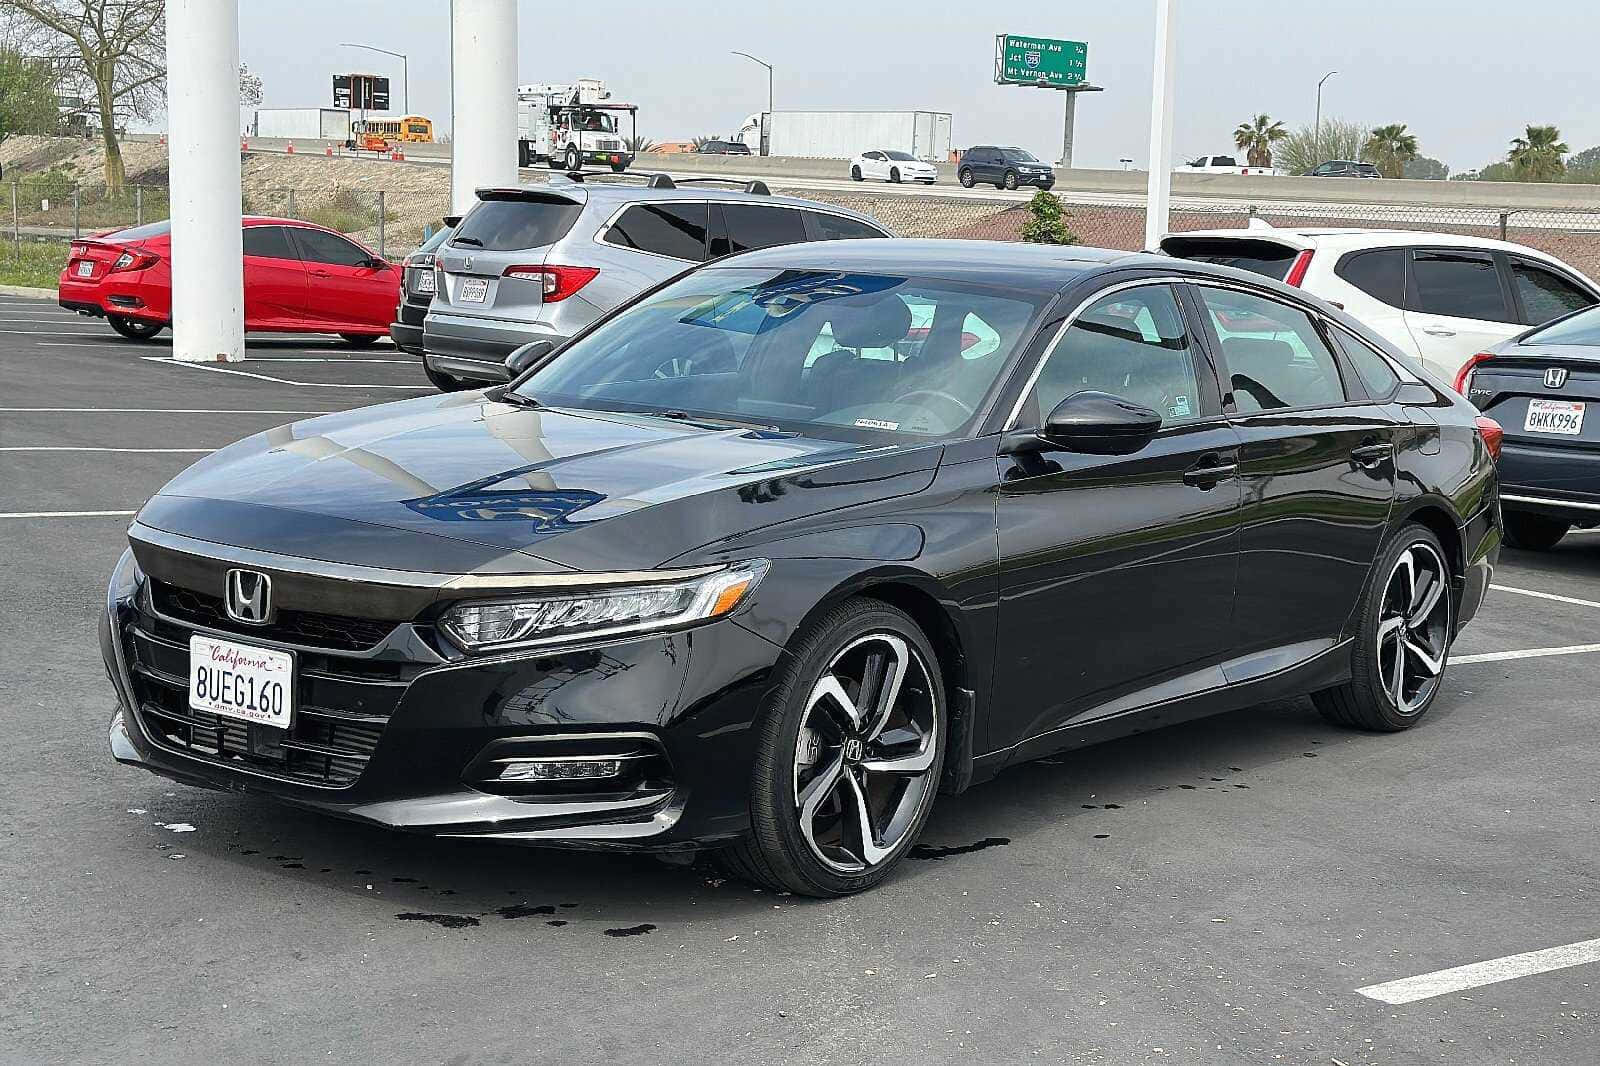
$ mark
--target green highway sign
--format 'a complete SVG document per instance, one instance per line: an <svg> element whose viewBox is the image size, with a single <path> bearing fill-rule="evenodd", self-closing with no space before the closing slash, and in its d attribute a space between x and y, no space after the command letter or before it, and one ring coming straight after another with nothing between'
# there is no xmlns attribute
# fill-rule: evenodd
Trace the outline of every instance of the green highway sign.
<svg viewBox="0 0 1600 1066"><path fill-rule="evenodd" d="M999 35L996 40L995 80L997 84L1045 86L1055 88L1071 88L1086 84L1087 43L1016 35Z"/></svg>

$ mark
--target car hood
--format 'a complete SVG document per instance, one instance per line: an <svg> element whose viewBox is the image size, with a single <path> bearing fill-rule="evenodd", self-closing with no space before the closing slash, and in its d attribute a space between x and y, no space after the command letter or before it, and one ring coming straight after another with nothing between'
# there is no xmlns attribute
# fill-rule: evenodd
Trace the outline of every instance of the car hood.
<svg viewBox="0 0 1600 1066"><path fill-rule="evenodd" d="M284 554L409 571L647 569L696 549L794 518L919 491L929 485L943 449L936 445L874 447L755 429L723 429L646 416L513 406L468 393L426 397L298 422L246 438L205 458L170 482L138 515L143 525L204 540Z"/></svg>

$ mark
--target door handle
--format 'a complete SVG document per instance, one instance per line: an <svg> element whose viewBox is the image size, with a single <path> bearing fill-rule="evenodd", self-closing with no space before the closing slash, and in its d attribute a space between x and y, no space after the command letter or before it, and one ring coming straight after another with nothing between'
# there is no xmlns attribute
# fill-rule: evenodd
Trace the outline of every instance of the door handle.
<svg viewBox="0 0 1600 1066"><path fill-rule="evenodd" d="M1184 473L1182 479L1185 484L1198 487L1207 490L1214 487L1223 480L1236 476L1239 466L1237 462L1228 461L1219 455L1207 455L1198 460L1196 464Z"/></svg>
<svg viewBox="0 0 1600 1066"><path fill-rule="evenodd" d="M1392 444L1382 443L1361 446L1352 450L1351 459L1356 466L1369 470L1376 469L1381 466L1384 460L1392 456L1393 448Z"/></svg>
<svg viewBox="0 0 1600 1066"><path fill-rule="evenodd" d="M1445 329L1434 327L1436 328L1425 328L1422 332L1429 336L1440 337L1453 337L1457 335L1456 331Z"/></svg>
<svg viewBox="0 0 1600 1066"><path fill-rule="evenodd" d="M315 270L311 272L311 277L322 278L331 278L332 276L330 272L323 270Z"/></svg>

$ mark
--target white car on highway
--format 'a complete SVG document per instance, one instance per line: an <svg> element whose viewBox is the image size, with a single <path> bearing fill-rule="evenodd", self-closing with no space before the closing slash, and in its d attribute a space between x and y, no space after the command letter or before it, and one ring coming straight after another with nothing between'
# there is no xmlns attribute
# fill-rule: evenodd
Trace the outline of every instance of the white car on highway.
<svg viewBox="0 0 1600 1066"><path fill-rule="evenodd" d="M851 160L850 175L854 181L876 179L894 183L913 181L932 185L937 180L938 172L935 165L898 150L868 150Z"/></svg>
<svg viewBox="0 0 1600 1066"><path fill-rule="evenodd" d="M1160 249L1175 257L1234 266L1298 286L1342 308L1450 383L1474 355L1572 311L1600 303L1600 285L1551 255L1523 245L1454 234L1349 228L1279 229L1257 222L1245 229L1199 231L1167 235Z"/></svg>

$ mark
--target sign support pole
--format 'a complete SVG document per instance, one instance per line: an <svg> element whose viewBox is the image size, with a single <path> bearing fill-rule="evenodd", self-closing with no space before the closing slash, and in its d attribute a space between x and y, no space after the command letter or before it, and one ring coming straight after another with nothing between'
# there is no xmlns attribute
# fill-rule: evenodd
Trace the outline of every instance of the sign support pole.
<svg viewBox="0 0 1600 1066"><path fill-rule="evenodd" d="M1153 82L1145 249L1154 251L1159 245L1161 236L1170 229L1170 219L1174 129L1176 37L1173 31L1174 0L1156 0L1155 60Z"/></svg>

